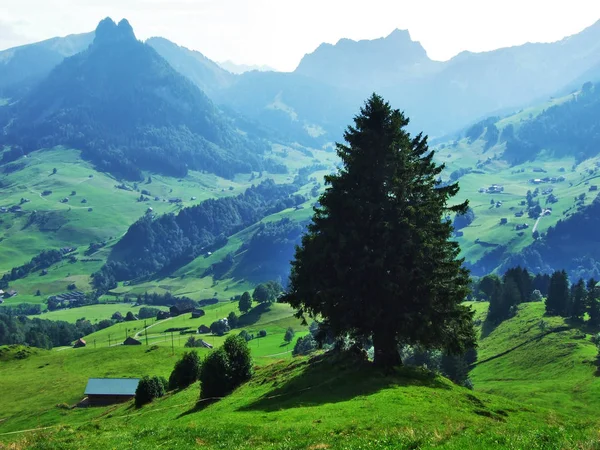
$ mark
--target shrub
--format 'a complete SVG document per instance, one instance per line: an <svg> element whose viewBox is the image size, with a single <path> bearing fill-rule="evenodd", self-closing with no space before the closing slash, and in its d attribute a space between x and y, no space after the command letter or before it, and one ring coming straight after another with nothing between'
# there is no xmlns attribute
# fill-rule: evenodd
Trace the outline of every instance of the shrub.
<svg viewBox="0 0 600 450"><path fill-rule="evenodd" d="M239 320L234 311L230 312L227 318L228 322L228 326L232 329L237 327Z"/></svg>
<svg viewBox="0 0 600 450"><path fill-rule="evenodd" d="M231 388L231 383L228 376L229 370L229 363L226 352L222 347L208 354L202 364L200 373L201 389L200 399L205 399L219 397L226 395Z"/></svg>
<svg viewBox="0 0 600 450"><path fill-rule="evenodd" d="M226 320L221 319L212 323L210 327L210 331L214 334L218 336L222 336L230 330L230 328Z"/></svg>
<svg viewBox="0 0 600 450"><path fill-rule="evenodd" d="M232 391L241 384L250 379L252 375L252 361L249 348L246 341L241 336L229 336L226 340L222 348L214 351L203 361L200 374L201 388L201 393L200 397L204 399L221 397L226 395Z"/></svg>
<svg viewBox="0 0 600 450"><path fill-rule="evenodd" d="M242 338L247 342L253 339L253 335L250 335L246 330L242 330L239 334L238 336Z"/></svg>
<svg viewBox="0 0 600 450"><path fill-rule="evenodd" d="M284 341L287 343L290 343L293 339L295 335L295 333L292 327L288 327L288 329L287 329L284 337Z"/></svg>
<svg viewBox="0 0 600 450"><path fill-rule="evenodd" d="M187 387L199 379L200 367L201 365L200 360L196 351L191 351L189 352L185 352L180 360L176 364L169 378L168 386L170 390L177 389L182 389Z"/></svg>
<svg viewBox="0 0 600 450"><path fill-rule="evenodd" d="M313 338L311 334L301 337L297 340L292 353L294 356L301 355L305 355L310 353L317 348L317 342Z"/></svg>
<svg viewBox="0 0 600 450"><path fill-rule="evenodd" d="M258 332L258 336L261 337L266 337L267 333L266 330L261 330Z"/></svg>
<svg viewBox="0 0 600 450"><path fill-rule="evenodd" d="M229 336L225 341L223 347L227 355L229 361L230 377L233 388L234 388L247 381L252 377L252 360L249 347L245 340L238 336Z"/></svg>
<svg viewBox="0 0 600 450"><path fill-rule="evenodd" d="M155 398L163 397L166 391L167 382L165 378L156 376L151 378L148 376L144 376L140 381L136 390L135 397L135 404L138 408L150 402Z"/></svg>

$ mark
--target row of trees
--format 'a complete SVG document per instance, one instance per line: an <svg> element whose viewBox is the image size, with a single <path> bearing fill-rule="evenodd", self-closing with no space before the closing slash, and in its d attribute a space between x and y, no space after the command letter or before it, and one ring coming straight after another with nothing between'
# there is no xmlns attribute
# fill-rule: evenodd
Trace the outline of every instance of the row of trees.
<svg viewBox="0 0 600 450"><path fill-rule="evenodd" d="M200 379L201 384L200 398L204 400L221 398L231 392L240 385L251 379L253 372L253 365L249 347L245 339L239 336L231 335L225 341L223 346L211 352L204 360L200 360L199 354L195 351L185 352L176 363L168 381L161 377L145 377L141 380L136 393L135 404L139 407L163 395L168 390L184 389Z"/></svg>
<svg viewBox="0 0 600 450"><path fill-rule="evenodd" d="M115 321L106 319L94 324L84 318L77 320L75 324L63 321L42 320L37 318L31 319L21 315L11 315L12 310L3 308L0 312L0 345L11 345L15 344L32 346L41 348L50 349L56 346L67 346L71 345L73 341L97 331L113 325ZM10 314L5 314L6 310Z"/></svg>
<svg viewBox="0 0 600 450"><path fill-rule="evenodd" d="M9 281L14 281L25 277L35 271L47 268L56 263L61 261L63 257L63 253L59 250L46 250L41 252L30 260L29 262L21 266L12 268L10 272L4 274L0 280L0 289L7 289Z"/></svg>
<svg viewBox="0 0 600 450"><path fill-rule="evenodd" d="M550 286L546 303L546 313L549 315L556 315L564 317L568 317L580 321L584 319L584 315L588 312L590 324L595 326L600 325L600 289L596 280L591 279L586 283L583 279L579 279L576 283L570 284L567 274L564 270L554 272L551 277Z"/></svg>
<svg viewBox="0 0 600 450"><path fill-rule="evenodd" d="M172 268L190 260L203 252L212 251L228 242L226 237L258 221L266 216L303 202L303 197L293 195L297 187L291 184L277 185L271 180L265 180L259 185L248 188L244 193L237 196L206 200L198 205L182 209L177 215L167 213L154 220L150 215L146 215L133 224L115 247L107 264L98 272L93 275L93 284L97 289L106 290L114 287L117 281L137 278L150 275L164 269Z"/></svg>

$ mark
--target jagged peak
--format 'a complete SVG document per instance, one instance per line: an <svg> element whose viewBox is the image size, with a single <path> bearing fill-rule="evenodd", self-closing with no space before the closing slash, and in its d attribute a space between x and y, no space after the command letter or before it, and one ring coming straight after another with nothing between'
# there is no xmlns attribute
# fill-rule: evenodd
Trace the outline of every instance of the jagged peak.
<svg viewBox="0 0 600 450"><path fill-rule="evenodd" d="M107 43L112 43L120 41L129 40L135 41L136 39L133 29L127 19L122 19L117 25L109 16L100 22L97 27L95 33L94 45L101 45Z"/></svg>

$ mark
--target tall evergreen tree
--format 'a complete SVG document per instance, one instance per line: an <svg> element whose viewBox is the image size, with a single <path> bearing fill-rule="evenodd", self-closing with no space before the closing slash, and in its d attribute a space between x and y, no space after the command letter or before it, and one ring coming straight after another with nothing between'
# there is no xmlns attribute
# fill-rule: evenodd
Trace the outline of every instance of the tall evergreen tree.
<svg viewBox="0 0 600 450"><path fill-rule="evenodd" d="M570 311L570 315L573 319L582 320L584 315L586 311L586 306L587 296L586 285L583 279L580 279L577 283L572 286L571 292Z"/></svg>
<svg viewBox="0 0 600 450"><path fill-rule="evenodd" d="M564 271L555 271L551 277L548 295L546 302L546 313L549 315L559 315L564 317L568 316L570 299L569 284L567 273Z"/></svg>
<svg viewBox="0 0 600 450"><path fill-rule="evenodd" d="M313 219L292 264L289 289L283 300L298 309L298 316L322 317L326 325L337 335L348 334L357 338L373 337L375 364L385 367L401 364L397 343L443 349L451 353L459 353L475 344L475 335L472 323L473 314L468 307L461 305L469 290L469 274L458 257L459 245L451 241L452 225L445 217L451 213L466 212L467 202L449 207L446 203L458 193L458 184L442 185L438 180L444 166L435 163L423 134L411 137L406 130L408 120L399 110L395 110L375 93L367 102L344 135L347 145L337 144L337 152L343 163L337 174L326 177L327 190L320 198Z"/></svg>
<svg viewBox="0 0 600 450"><path fill-rule="evenodd" d="M600 325L600 301L599 297L600 291L597 286L598 282L593 278L588 281L587 286L587 309L589 316L589 320L590 324L596 326Z"/></svg>

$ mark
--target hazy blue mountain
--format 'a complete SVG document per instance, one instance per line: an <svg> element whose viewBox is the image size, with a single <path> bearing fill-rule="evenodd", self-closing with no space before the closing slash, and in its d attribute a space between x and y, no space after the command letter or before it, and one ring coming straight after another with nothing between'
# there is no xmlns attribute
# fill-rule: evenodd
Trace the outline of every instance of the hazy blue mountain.
<svg viewBox="0 0 600 450"><path fill-rule="evenodd" d="M86 49L94 39L94 33L80 34L54 38L40 42L8 49L0 52L0 97L11 97L19 95L22 91L43 78L66 57L71 56Z"/></svg>
<svg viewBox="0 0 600 450"><path fill-rule="evenodd" d="M234 75L203 55L202 53L179 46L168 40L160 37L147 39L146 43L155 49L173 68L192 81L209 96L217 90L230 86L234 79Z"/></svg>
<svg viewBox="0 0 600 450"><path fill-rule="evenodd" d="M265 65L257 65L237 64L229 60L221 62L217 64L224 69L234 74L242 74L246 72L255 71L276 71L275 69L269 66Z"/></svg>
<svg viewBox="0 0 600 450"><path fill-rule="evenodd" d="M471 122L495 112L526 105L554 94L566 85L592 70L600 64L600 21L580 33L557 42L544 44L530 44L481 53L464 52L444 63L431 61L419 43L411 40L407 32L397 30L386 38L367 41L342 40L335 45L323 44L313 53L305 56L295 72L335 86L345 86L355 90L364 96L375 90L381 93L395 105L408 112L415 127L435 136L450 132Z"/></svg>
<svg viewBox="0 0 600 450"><path fill-rule="evenodd" d="M64 60L28 95L9 110L11 116L1 141L14 147L2 156L4 160L17 158L20 154L42 148L63 144L82 149L85 155L103 170L131 179L139 179L143 169L179 176L185 175L188 168L209 171L224 176L231 176L235 173L262 170L264 166L260 155L267 147L264 142L239 132L227 115L217 108L207 96L190 81L176 71L151 47L137 40L129 23L125 19L117 25L110 19L105 19L98 26L93 44L85 51Z"/></svg>
<svg viewBox="0 0 600 450"><path fill-rule="evenodd" d="M411 40L409 32L405 30L396 30L386 37L373 40L354 41L349 39L342 39L335 45L323 43L312 53L305 55L294 72L298 74L314 78L332 85L356 89L374 89L402 82L407 79L412 79L436 72L442 68L444 64L430 60L425 50L420 43Z"/></svg>

